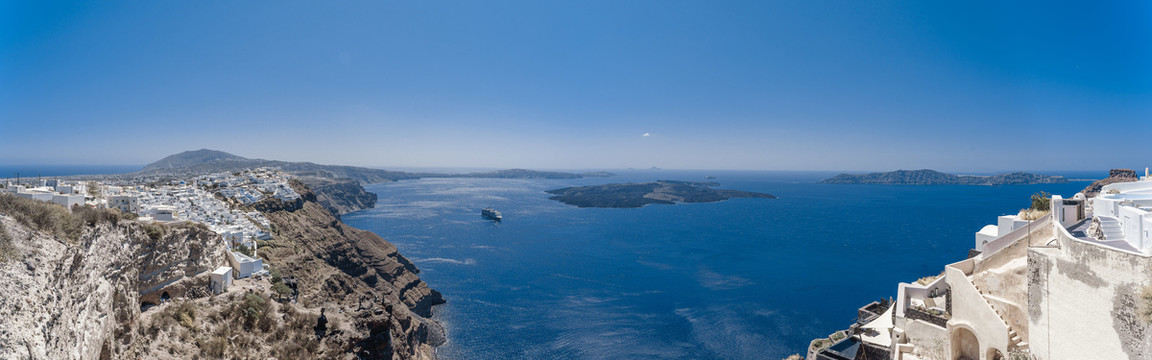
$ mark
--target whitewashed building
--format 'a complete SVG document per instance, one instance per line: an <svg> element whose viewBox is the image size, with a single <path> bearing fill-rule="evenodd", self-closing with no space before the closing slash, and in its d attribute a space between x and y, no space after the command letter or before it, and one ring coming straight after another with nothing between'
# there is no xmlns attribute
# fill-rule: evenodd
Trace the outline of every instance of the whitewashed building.
<svg viewBox="0 0 1152 360"><path fill-rule="evenodd" d="M233 284L233 268L229 267L219 267L210 274L210 288L214 294L219 294L226 291Z"/></svg>

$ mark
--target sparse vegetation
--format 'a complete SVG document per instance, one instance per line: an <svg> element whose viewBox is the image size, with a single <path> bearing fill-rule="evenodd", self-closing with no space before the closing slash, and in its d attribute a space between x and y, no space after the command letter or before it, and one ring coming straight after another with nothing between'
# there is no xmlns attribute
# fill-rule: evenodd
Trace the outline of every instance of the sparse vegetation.
<svg viewBox="0 0 1152 360"><path fill-rule="evenodd" d="M1022 209L1017 215L1021 220L1036 220L1050 213L1046 210L1026 209Z"/></svg>
<svg viewBox="0 0 1152 360"><path fill-rule="evenodd" d="M166 227L162 224L155 222L149 222L143 224L144 231L148 236L152 240L156 241L162 238L166 235L167 231Z"/></svg>
<svg viewBox="0 0 1152 360"><path fill-rule="evenodd" d="M13 259L17 257L16 250L12 242L11 236L10 236L2 223L0 223L0 262L4 262L10 259Z"/></svg>
<svg viewBox="0 0 1152 360"><path fill-rule="evenodd" d="M1037 358L1031 354L1028 350L1015 349L1009 350L1007 360L1034 360Z"/></svg>
<svg viewBox="0 0 1152 360"><path fill-rule="evenodd" d="M223 358L228 348L228 343L227 338L220 336L214 336L200 343L200 349L210 358L217 358L215 359Z"/></svg>
<svg viewBox="0 0 1152 360"><path fill-rule="evenodd" d="M175 308L173 316L179 324L190 330L196 330L196 309L192 302L185 301L174 307Z"/></svg>
<svg viewBox="0 0 1152 360"><path fill-rule="evenodd" d="M255 257L254 253L251 248L243 244L240 244L233 248L238 252L250 257Z"/></svg>
<svg viewBox="0 0 1152 360"><path fill-rule="evenodd" d="M262 330L267 331L271 325L271 321L269 303L268 299L259 294L253 293L245 294L240 305L239 313L243 320L246 328L258 327Z"/></svg>
<svg viewBox="0 0 1152 360"><path fill-rule="evenodd" d="M1152 323L1152 286L1147 286L1142 289L1140 296L1141 302L1139 310L1139 313L1145 322Z"/></svg>
<svg viewBox="0 0 1152 360"><path fill-rule="evenodd" d="M843 339L847 336L845 331L837 331L837 332L830 334L827 338L823 338L814 340L810 343L810 350L820 350L825 348Z"/></svg>
<svg viewBox="0 0 1152 360"><path fill-rule="evenodd" d="M83 231L84 222L72 214L62 206L56 204L28 199L9 194L0 194L0 210L12 217L21 224L38 231L73 241L79 238Z"/></svg>
<svg viewBox="0 0 1152 360"><path fill-rule="evenodd" d="M73 206L72 211L73 215L77 217L88 226L94 226L99 223L104 222L108 222L114 225L118 224L119 221L126 218L123 214L116 210L112 209L96 209L81 205L77 205ZM135 216L132 217L134 220Z"/></svg>

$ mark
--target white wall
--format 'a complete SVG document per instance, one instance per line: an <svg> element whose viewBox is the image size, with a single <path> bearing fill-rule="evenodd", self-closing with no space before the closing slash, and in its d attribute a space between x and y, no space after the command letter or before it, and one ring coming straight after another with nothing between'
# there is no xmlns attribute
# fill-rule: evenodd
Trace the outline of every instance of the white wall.
<svg viewBox="0 0 1152 360"><path fill-rule="evenodd" d="M983 252L984 245L993 241L999 236L998 229L997 225L987 225L975 234L975 243L974 248L975 250Z"/></svg>
<svg viewBox="0 0 1152 360"><path fill-rule="evenodd" d="M1120 221L1125 238L1131 245L1142 252L1146 252L1147 248L1152 244L1147 237L1143 230L1144 220L1145 216L1149 214L1147 211L1128 206L1121 206L1117 217Z"/></svg>
<svg viewBox="0 0 1152 360"><path fill-rule="evenodd" d="M1152 327L1139 316L1140 293L1152 282L1152 258L1114 250L1093 243L1076 241L1066 231L1056 230L1060 247L1029 249L1029 336L1030 352L1042 360L1117 359L1152 359L1152 343L1145 334L1152 332Z"/></svg>

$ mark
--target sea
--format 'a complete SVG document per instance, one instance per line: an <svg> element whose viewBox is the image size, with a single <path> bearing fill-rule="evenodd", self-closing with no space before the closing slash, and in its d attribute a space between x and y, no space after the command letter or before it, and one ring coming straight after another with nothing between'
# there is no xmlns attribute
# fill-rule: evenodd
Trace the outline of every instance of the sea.
<svg viewBox="0 0 1152 360"><path fill-rule="evenodd" d="M449 301L434 309L434 317L445 326L450 341L437 350L440 359L778 359L805 352L810 341L851 325L860 306L896 296L897 284L941 273L945 264L965 259L980 228L1030 205L1030 196L1038 191L1071 196L1089 184L1088 180L1059 184L999 186L912 186L819 184L835 172L784 172L629 170L612 177L557 180L488 179L420 179L366 186L380 197L375 208L343 215L345 223L383 235L421 269L420 277ZM546 190L574 186L658 180L715 181L722 188L771 193L779 199L734 199L717 203L654 205L636 209L580 208L551 200ZM1049 173L1076 179L1103 178L1108 171ZM479 216L485 206L502 211L505 220L496 223Z"/></svg>
<svg viewBox="0 0 1152 360"><path fill-rule="evenodd" d="M35 165L10 165L0 164L0 179L15 178L19 177L26 180L29 179L67 176L78 175L95 175L118 174L133 172L141 170L144 165Z"/></svg>

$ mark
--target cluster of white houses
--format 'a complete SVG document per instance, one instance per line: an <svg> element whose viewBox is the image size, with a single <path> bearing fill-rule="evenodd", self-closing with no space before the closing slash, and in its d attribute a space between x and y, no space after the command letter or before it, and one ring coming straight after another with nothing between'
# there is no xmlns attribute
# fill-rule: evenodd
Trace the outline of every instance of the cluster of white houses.
<svg viewBox="0 0 1152 360"><path fill-rule="evenodd" d="M38 181L35 187L29 187L22 184L7 183L4 188L0 188L0 192L12 193L18 196L30 199L56 203L61 205L70 210L75 205L81 205L85 204L85 196L81 193L86 188L80 184L67 184L54 179L52 180L42 180Z"/></svg>
<svg viewBox="0 0 1152 360"><path fill-rule="evenodd" d="M228 204L220 197L235 199L240 204L248 204L267 197L288 201L298 200L299 196L288 184L286 175L269 169L255 169L235 174L223 173L200 177L189 183L178 181L159 186L132 185L126 186L107 185L96 182L80 182L68 183L58 180L37 180L34 187L8 182L0 191L31 199L57 203L70 209L74 205L116 209L122 212L137 214L139 220L164 222L189 221L203 224L222 236L229 248L228 266L216 270L210 275L212 291L225 291L233 279L268 273L262 259L243 254L240 249L245 248L255 255L258 240L271 240L270 223L260 211L244 211ZM86 197L90 183L97 192Z"/></svg>
<svg viewBox="0 0 1152 360"><path fill-rule="evenodd" d="M861 319L852 329L856 334L823 349L810 349L808 359L835 359L887 358L899 360L1090 359L1152 359L1152 180L1147 175L1138 181L1106 185L1096 198L1078 194L1069 199L1052 195L1049 213L1032 221L1013 216L1001 216L996 225L988 225L975 234L975 251L968 259L946 265L941 276L898 285L896 298L883 311L861 312Z"/></svg>

